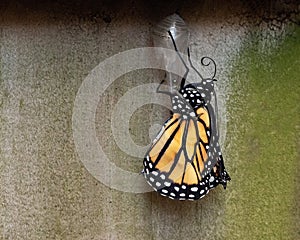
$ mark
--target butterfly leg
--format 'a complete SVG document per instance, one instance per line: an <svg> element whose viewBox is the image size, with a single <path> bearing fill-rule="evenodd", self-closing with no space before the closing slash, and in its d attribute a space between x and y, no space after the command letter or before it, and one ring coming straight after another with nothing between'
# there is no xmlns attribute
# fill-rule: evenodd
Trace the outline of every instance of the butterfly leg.
<svg viewBox="0 0 300 240"><path fill-rule="evenodd" d="M169 95L171 95L171 93L167 91L160 90L160 88L163 83L164 81L165 83L165 79L163 79L160 83L156 90L157 93L161 93Z"/></svg>
<svg viewBox="0 0 300 240"><path fill-rule="evenodd" d="M191 60L190 55L190 50L188 46L187 50L188 56L188 60L190 64L190 65L194 71L198 74L201 79L204 80L203 76L201 75L199 71L195 68Z"/></svg>

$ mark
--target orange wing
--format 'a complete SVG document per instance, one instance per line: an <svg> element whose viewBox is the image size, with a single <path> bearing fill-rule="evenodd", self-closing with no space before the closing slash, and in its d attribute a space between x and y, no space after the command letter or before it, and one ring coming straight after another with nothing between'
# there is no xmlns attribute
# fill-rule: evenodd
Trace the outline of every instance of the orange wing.
<svg viewBox="0 0 300 240"><path fill-rule="evenodd" d="M176 113L167 121L153 143L144 160L144 174L149 184L163 195L176 199L188 199L192 200L197 199L205 195L209 191L213 175L217 175L213 169L211 173L203 175L205 171L208 161L208 153L210 138L210 119L208 110L203 106L196 111L197 117L191 117L187 119L183 119L181 115Z"/></svg>

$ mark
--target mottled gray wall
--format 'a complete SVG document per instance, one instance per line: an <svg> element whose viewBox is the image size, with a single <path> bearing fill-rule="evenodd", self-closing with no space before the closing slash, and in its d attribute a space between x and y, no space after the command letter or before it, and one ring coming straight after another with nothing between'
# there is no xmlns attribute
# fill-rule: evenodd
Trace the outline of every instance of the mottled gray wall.
<svg viewBox="0 0 300 240"><path fill-rule="evenodd" d="M179 202L160 197L155 193L134 194L113 190L95 179L84 167L75 149L72 128L73 105L78 90L83 80L101 61L120 52L134 48L151 46L151 28L164 17L178 10L191 29L191 52L197 60L206 55L213 57L218 63L218 91L221 120L221 141L225 145L225 136L230 136L226 129L228 121L227 102L233 90L230 78L232 71L232 64L252 30L258 29L266 39L266 44L277 44L277 36L284 37L289 27L299 20L299 7L296 1L232 1L73 1L69 3L63 2L13 1L6 3L0 3L0 41L1 47L0 74L0 156L1 186L0 190L1 212L0 230L2 239L238 239L239 235L228 236L226 231L228 227L224 219L226 206L234 190L229 186L225 192L220 187L198 202ZM134 158L119 150L113 139L111 128L111 113L118 100L130 89L139 85L153 82L159 83L161 74L157 71L148 69L129 73L116 80L107 90L98 103L96 119L96 130L98 139L109 159L121 168L130 171L139 172L142 167L142 159ZM168 110L164 107L147 105L136 111L130 122L132 138L141 145L149 144L148 128L154 123L162 123L168 117ZM228 172L234 164L227 157ZM226 146L231 147L230 138L226 142Z"/></svg>

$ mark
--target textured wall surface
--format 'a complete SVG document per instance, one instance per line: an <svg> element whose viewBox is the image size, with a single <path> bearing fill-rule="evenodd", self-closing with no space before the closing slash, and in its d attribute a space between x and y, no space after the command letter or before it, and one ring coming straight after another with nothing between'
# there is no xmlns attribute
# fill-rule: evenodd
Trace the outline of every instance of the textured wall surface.
<svg viewBox="0 0 300 240"><path fill-rule="evenodd" d="M299 138L300 50L299 7L296 1L96 1L64 2L13 1L0 3L0 200L0 239L241 239L300 239ZM197 60L206 55L213 57L218 64L217 83L221 137L226 166L232 178L225 192L219 187L197 202L184 202L174 201L158 196L155 192L141 193L131 193L114 190L95 179L84 166L75 148L72 125L73 108L77 92L86 76L103 60L120 52L134 48L151 46L151 28L177 9L191 29L191 53ZM111 130L111 115L120 98L134 87L148 83L159 83L161 74L156 70L145 69L131 72L115 80L106 90L97 103L96 121L96 132L99 143L110 160L119 168L138 173L142 167L142 159L130 156L118 148ZM163 107L149 104L137 109L131 117L129 126L132 139L139 145L150 144L149 128L153 123L162 124L168 116L168 110ZM123 111L128 111L132 104L129 100ZM132 94L133 103L138 96ZM122 113L118 120L124 121Z"/></svg>

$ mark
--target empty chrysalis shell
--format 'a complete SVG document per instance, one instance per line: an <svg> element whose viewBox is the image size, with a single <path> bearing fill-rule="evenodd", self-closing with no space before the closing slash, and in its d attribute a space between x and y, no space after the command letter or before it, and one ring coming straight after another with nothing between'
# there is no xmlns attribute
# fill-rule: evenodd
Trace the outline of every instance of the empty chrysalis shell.
<svg viewBox="0 0 300 240"><path fill-rule="evenodd" d="M187 26L182 18L177 14L173 14L165 18L158 24L157 24L153 30L153 36L154 46L157 47L162 47L174 49L171 39L168 33L168 31L170 31L176 43L178 50L183 53L186 53L189 42L189 36L190 34Z"/></svg>
<svg viewBox="0 0 300 240"><path fill-rule="evenodd" d="M170 49L174 50L174 46L168 32L170 31L176 43L178 51L186 55L187 54L187 50L189 43L189 37L190 33L188 28L183 19L177 14L173 14L165 18L154 27L152 35L154 47L161 47ZM182 63L175 58L170 56L164 55L163 59L159 59L166 68L167 70L171 65L173 69L174 68L178 68L182 67ZM171 73L166 73L166 80L168 81L171 88L174 89L178 88L177 82L178 83L182 76L177 76Z"/></svg>

